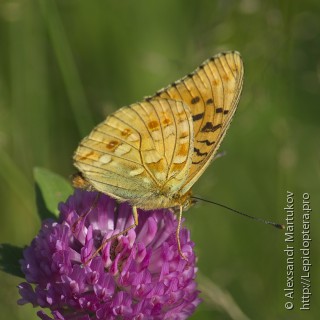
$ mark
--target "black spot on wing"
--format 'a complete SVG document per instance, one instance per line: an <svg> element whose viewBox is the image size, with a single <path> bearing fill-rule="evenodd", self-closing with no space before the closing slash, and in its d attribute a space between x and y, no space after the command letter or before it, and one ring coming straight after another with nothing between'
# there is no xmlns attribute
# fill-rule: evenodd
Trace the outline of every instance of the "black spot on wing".
<svg viewBox="0 0 320 320"><path fill-rule="evenodd" d="M216 108L215 111L217 113L222 113L223 112L223 108Z"/></svg>
<svg viewBox="0 0 320 320"><path fill-rule="evenodd" d="M194 148L194 152L199 156L206 156L209 154L206 152L201 152L200 149L196 148Z"/></svg>
<svg viewBox="0 0 320 320"><path fill-rule="evenodd" d="M203 159L199 161L192 161L192 164L199 164L205 159Z"/></svg>
<svg viewBox="0 0 320 320"><path fill-rule="evenodd" d="M222 125L221 124L213 125L213 123L212 122L208 122L202 127L201 132L213 132L220 128L221 128Z"/></svg>
<svg viewBox="0 0 320 320"><path fill-rule="evenodd" d="M210 141L206 139L207 140L197 140L197 142L202 143L204 143L208 146L210 146L214 144L216 142L214 141Z"/></svg>
<svg viewBox="0 0 320 320"><path fill-rule="evenodd" d="M202 113L200 113L192 116L193 121L196 121L202 119L204 116L204 112Z"/></svg>
<svg viewBox="0 0 320 320"><path fill-rule="evenodd" d="M201 97L197 96L193 98L192 97L191 104L195 104L199 102L200 100L200 98Z"/></svg>

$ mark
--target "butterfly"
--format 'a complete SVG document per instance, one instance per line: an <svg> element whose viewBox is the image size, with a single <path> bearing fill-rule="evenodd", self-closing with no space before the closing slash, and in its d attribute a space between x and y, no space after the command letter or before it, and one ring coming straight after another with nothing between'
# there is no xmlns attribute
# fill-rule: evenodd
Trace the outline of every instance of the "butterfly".
<svg viewBox="0 0 320 320"><path fill-rule="evenodd" d="M179 234L182 214L191 204L191 188L203 173L213 159L226 133L237 107L242 89L244 69L242 60L239 53L234 50L217 54L204 62L193 72L141 101L119 109L110 115L93 129L91 133L81 141L74 155L74 165L81 172L74 180L75 187L88 187L110 196L121 202L128 202L133 208L134 224L121 233L124 233L138 224L137 208L148 210L164 208L172 208L179 211L178 227L176 233L179 252L184 258L180 245Z"/></svg>

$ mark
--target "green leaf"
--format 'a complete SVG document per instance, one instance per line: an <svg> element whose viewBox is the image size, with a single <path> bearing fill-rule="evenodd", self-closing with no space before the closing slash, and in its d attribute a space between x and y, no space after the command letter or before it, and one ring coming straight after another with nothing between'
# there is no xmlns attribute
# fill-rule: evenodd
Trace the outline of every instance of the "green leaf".
<svg viewBox="0 0 320 320"><path fill-rule="evenodd" d="M68 181L62 177L46 169L37 167L34 170L34 176L36 183L36 201L39 215L42 221L47 218L55 218L59 215L58 207L58 203L65 200L73 193L73 189Z"/></svg>
<svg viewBox="0 0 320 320"><path fill-rule="evenodd" d="M0 244L0 270L15 276L24 278L24 274L22 273L20 265L19 260L23 258L23 248L18 247L8 244Z"/></svg>

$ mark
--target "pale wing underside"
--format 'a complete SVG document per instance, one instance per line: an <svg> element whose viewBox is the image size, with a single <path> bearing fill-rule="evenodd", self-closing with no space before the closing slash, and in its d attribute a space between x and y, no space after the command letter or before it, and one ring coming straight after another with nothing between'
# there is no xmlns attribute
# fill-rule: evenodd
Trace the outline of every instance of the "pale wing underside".
<svg viewBox="0 0 320 320"><path fill-rule="evenodd" d="M151 206L155 208L161 206L155 204L159 197L172 197L185 183L189 172L191 161L191 155L193 151L193 134L192 117L188 106L182 102L164 99L157 99L134 104L120 109L109 116L91 132L89 136L83 139L74 155L75 166L82 172L84 176L97 190L121 200L128 200L134 205L144 207L143 202L149 201Z"/></svg>
<svg viewBox="0 0 320 320"><path fill-rule="evenodd" d="M192 114L194 131L194 149L192 155L192 162L188 176L184 186L181 190L182 195L189 190L210 163L214 156L229 126L237 106L241 93L243 81L243 64L239 53L234 51L219 54L207 60L192 73L157 92L155 96L145 99L161 99L165 98L183 101L189 106Z"/></svg>

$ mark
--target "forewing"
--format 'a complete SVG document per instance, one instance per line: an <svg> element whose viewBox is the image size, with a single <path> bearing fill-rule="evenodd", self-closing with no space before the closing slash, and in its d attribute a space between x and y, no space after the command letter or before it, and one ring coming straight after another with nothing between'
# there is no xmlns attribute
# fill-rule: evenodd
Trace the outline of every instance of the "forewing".
<svg viewBox="0 0 320 320"><path fill-rule="evenodd" d="M182 190L182 194L188 191L210 163L214 156L229 126L236 109L241 93L243 81L243 64L239 53L235 51L229 52L221 53L207 60L192 73L157 92L155 96L147 99L163 98L179 100L189 105L192 114L194 131L194 149L192 155L192 162L187 180Z"/></svg>
<svg viewBox="0 0 320 320"><path fill-rule="evenodd" d="M171 195L184 184L189 172L193 142L192 117L188 106L179 101L159 99L153 101L137 103L120 109L109 116L91 132L89 136L83 139L74 155L75 166L81 171L84 176L97 190L122 200L129 200L133 204L155 199L158 194L166 192Z"/></svg>

